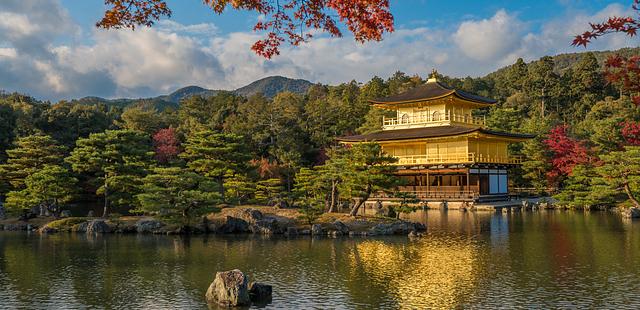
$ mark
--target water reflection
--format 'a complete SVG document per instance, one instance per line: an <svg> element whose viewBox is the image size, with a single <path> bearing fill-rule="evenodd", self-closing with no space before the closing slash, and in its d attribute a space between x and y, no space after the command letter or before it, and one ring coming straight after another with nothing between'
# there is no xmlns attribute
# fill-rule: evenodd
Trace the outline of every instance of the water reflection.
<svg viewBox="0 0 640 310"><path fill-rule="evenodd" d="M429 226L427 236L417 240L400 237L378 238L295 238L252 236L223 236L175 237L144 235L111 235L90 237L75 234L31 235L19 233L0 232L0 308L46 309L51 308L101 308L120 309L143 308L207 308L203 297L215 271L238 268L246 272L254 279L275 285L273 302L267 308L536 308L559 308L640 307L636 294L640 288L640 223L622 221L619 217L605 213L548 212L500 214L451 211L419 212L408 216Z"/></svg>

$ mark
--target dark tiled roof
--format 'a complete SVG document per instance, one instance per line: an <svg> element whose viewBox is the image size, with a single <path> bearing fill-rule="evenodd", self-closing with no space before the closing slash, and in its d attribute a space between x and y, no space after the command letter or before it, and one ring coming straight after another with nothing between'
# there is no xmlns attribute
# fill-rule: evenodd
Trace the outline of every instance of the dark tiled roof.
<svg viewBox="0 0 640 310"><path fill-rule="evenodd" d="M371 100L372 103L390 103L409 102L433 99L445 96L450 94L454 94L460 98L475 102L486 104L494 104L496 100L468 93L463 91L452 89L438 82L428 82L424 84L397 95Z"/></svg>
<svg viewBox="0 0 640 310"><path fill-rule="evenodd" d="M378 141L401 140L427 138L442 137L460 135L466 134L478 131L478 132L491 135L515 138L533 138L534 135L525 134L509 133L488 130L476 127L454 126L434 126L436 127L413 128L409 129L387 130L379 131L368 134L348 136L338 138L339 141L350 142L373 141Z"/></svg>

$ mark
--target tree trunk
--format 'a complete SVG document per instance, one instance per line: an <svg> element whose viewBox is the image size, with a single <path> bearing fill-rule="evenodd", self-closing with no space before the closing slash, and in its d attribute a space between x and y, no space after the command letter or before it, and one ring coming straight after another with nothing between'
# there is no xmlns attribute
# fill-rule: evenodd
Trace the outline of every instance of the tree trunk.
<svg viewBox="0 0 640 310"><path fill-rule="evenodd" d="M624 186L625 191L629 198L632 202L636 208L640 208L640 203L634 196L630 188L629 183L626 183Z"/></svg>
<svg viewBox="0 0 640 310"><path fill-rule="evenodd" d="M334 182L332 182L331 193L330 200L330 204L329 208L328 213L332 213L336 210L335 209L337 194L337 184L334 180Z"/></svg>
<svg viewBox="0 0 640 310"><path fill-rule="evenodd" d="M104 201L103 212L102 217L105 218L107 217L109 212L108 195L109 194L108 189L107 178L105 175L105 182Z"/></svg>
<svg viewBox="0 0 640 310"><path fill-rule="evenodd" d="M218 181L220 186L220 190L221 198L222 202L226 202L225 195L224 180L224 176L218 176Z"/></svg>
<svg viewBox="0 0 640 310"><path fill-rule="evenodd" d="M360 207L367 201L370 196L371 192L371 188L372 187L368 186L366 191L366 195L360 200L356 203L350 212L350 216L356 216L358 212Z"/></svg>

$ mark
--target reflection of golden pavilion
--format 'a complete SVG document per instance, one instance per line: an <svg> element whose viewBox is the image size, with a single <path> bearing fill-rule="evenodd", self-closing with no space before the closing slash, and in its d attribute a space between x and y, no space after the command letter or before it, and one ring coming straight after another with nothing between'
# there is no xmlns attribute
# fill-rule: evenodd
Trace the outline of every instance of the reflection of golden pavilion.
<svg viewBox="0 0 640 310"><path fill-rule="evenodd" d="M407 244L395 244L377 240L369 240L357 243L351 257L352 264L363 270L374 283L383 287L398 300L398 308L443 309L452 309L458 306L469 296L473 295L482 271L483 264L477 246L468 239L461 239L443 236L442 238L434 237L427 238Z"/></svg>
<svg viewBox="0 0 640 310"><path fill-rule="evenodd" d="M509 143L521 142L533 137L530 135L500 132L486 129L484 119L473 115L474 110L492 106L497 101L449 88L437 81L435 70L433 76L424 84L401 94L371 101L374 107L394 111L397 117L390 119L383 119L383 130L369 134L344 137L340 138L342 143L355 143L367 141L374 141L380 143L386 153L397 158L397 174L403 177L407 183L401 190L414 193L420 198L427 200L472 201L503 200L508 198L508 182L507 169L521 163L521 158L507 153Z"/></svg>

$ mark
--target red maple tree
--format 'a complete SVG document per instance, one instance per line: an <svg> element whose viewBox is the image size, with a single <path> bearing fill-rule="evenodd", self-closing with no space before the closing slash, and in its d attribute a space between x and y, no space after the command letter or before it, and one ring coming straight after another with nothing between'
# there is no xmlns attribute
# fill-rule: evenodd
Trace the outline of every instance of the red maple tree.
<svg viewBox="0 0 640 310"><path fill-rule="evenodd" d="M158 162L162 163L166 163L175 160L180 152L180 142L177 136L176 130L171 127L170 128L160 129L153 135L152 139L155 153L155 157Z"/></svg>
<svg viewBox="0 0 640 310"><path fill-rule="evenodd" d="M621 134L625 141L626 145L636 146L640 146L640 122L626 121L621 124Z"/></svg>
<svg viewBox="0 0 640 310"><path fill-rule="evenodd" d="M570 137L568 133L570 126L566 125L558 125L552 129L547 137L543 142L552 153L553 155L551 162L553 169L546 174L553 179L563 176L569 176L573 173L573 168L577 165L591 162L592 160L587 148L582 141Z"/></svg>
<svg viewBox="0 0 640 310"><path fill-rule="evenodd" d="M206 5L212 8L215 13L222 14L227 7L239 10L252 11L262 15L265 19L256 23L253 29L257 31L267 31L266 38L258 41L253 44L252 48L257 54L269 59L275 55L279 55L279 46L286 40L293 45L298 45L312 37L311 30L320 30L326 32L335 37L341 37L342 33L338 26L338 22L332 13L336 13L340 22L344 23L354 35L356 41L361 42L373 40L377 41L381 40L384 33L393 31L393 17L389 8L389 0L202 0ZM108 8L103 17L96 25L102 28L129 28L133 29L137 26L151 26L163 16L171 17L171 12L165 0L104 0Z"/></svg>
<svg viewBox="0 0 640 310"><path fill-rule="evenodd" d="M627 91L636 105L640 105L640 56L624 57L620 55L611 55L605 63L605 75L607 80L611 83L619 85L623 91ZM639 14L635 17L631 16L623 17L616 16L610 17L607 21L600 23L590 23L591 30L585 32L575 37L572 44L575 46L582 46L586 47L591 41L605 35L613 33L623 33L631 37L636 36L640 26L640 0L633 0L632 8Z"/></svg>

